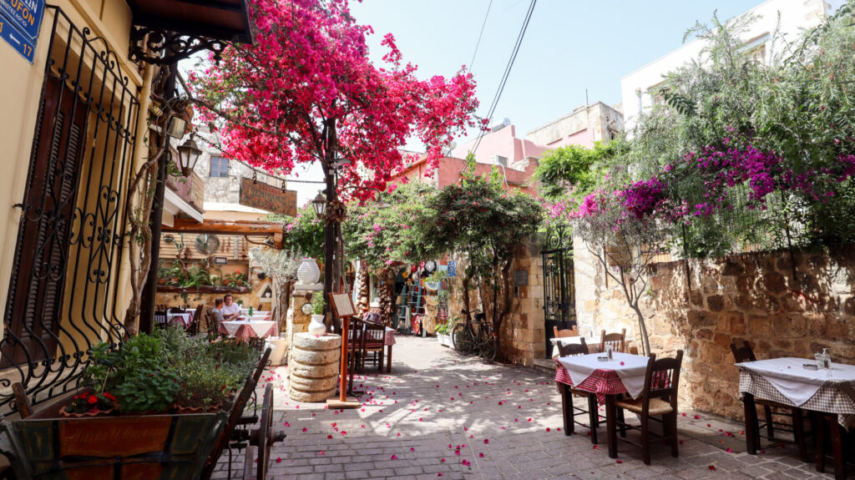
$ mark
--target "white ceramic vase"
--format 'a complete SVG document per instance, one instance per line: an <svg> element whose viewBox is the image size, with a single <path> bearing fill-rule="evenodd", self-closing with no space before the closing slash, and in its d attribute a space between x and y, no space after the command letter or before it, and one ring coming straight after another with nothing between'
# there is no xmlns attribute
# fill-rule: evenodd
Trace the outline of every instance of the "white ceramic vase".
<svg viewBox="0 0 855 480"><path fill-rule="evenodd" d="M302 262L297 272L297 276L299 284L317 284L320 278L320 271L315 259L310 257L304 257Z"/></svg>
<svg viewBox="0 0 855 480"><path fill-rule="evenodd" d="M326 327L324 323L324 315L313 314L308 328L308 333L316 335L324 335L326 332Z"/></svg>

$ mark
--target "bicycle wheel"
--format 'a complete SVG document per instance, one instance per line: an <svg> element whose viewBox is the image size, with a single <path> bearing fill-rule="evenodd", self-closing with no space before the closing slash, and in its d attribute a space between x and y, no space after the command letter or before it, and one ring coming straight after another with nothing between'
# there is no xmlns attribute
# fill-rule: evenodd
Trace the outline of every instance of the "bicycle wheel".
<svg viewBox="0 0 855 480"><path fill-rule="evenodd" d="M494 362L497 352L497 338L491 335L490 338L480 346L480 356L489 364Z"/></svg>
<svg viewBox="0 0 855 480"><path fill-rule="evenodd" d="M467 333L462 324L457 324L454 328L452 332L452 338L454 345L455 350L462 354L468 354L471 352L472 346L471 342Z"/></svg>

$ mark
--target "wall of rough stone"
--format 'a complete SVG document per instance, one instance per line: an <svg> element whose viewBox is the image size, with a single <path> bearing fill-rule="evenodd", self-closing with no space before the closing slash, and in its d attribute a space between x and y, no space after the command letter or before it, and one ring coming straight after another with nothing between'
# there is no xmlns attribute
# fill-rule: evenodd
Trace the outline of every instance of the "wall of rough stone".
<svg viewBox="0 0 855 480"><path fill-rule="evenodd" d="M729 346L733 339L745 339L752 345L758 358L798 357L811 359L814 353L829 347L833 359L844 363L855 364L855 244L829 253L782 252L741 254L724 258L669 262L654 265L648 294L641 302L653 352L662 355L672 355L681 347L684 351L683 375L681 381L681 407L742 419L742 407L738 397L738 375ZM593 281L588 284L577 276L577 295L581 287L587 291L577 299L577 309L590 325L613 332L627 327L628 335L637 340L637 319L613 281L606 287L601 267L579 265L584 262L577 249L577 274L588 271Z"/></svg>
<svg viewBox="0 0 855 480"><path fill-rule="evenodd" d="M515 256L512 271L526 271L528 275L528 285L519 287L514 298L512 314L504 322L500 333L501 347L507 361L517 364L531 365L535 359L545 358L546 352L544 325L542 269L542 258L530 242L525 242ZM458 276L454 278L452 294L448 303L450 316L461 316L460 312L463 308L460 279L465 265L458 257L457 270ZM473 284L470 293L470 308L480 309L480 303L477 285Z"/></svg>

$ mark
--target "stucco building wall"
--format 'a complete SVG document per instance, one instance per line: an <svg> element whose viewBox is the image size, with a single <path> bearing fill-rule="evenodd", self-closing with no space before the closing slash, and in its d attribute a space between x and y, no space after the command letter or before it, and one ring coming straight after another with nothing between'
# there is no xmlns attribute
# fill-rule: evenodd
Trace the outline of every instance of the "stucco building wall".
<svg viewBox="0 0 855 480"><path fill-rule="evenodd" d="M34 145L33 141L54 17L54 10L48 8L43 18L32 65L5 42L0 46L0 104L3 108L3 114L0 118L0 143L3 147L3 153L0 157L0 168L4 173L0 178L0 276L0 304L6 307L19 226L22 216L22 209L14 207L24 198L31 155ZM78 29L88 28L92 37L101 37L107 47L115 53L116 68L121 75L127 77L129 90L138 98L144 86L143 71L128 59L128 41L131 24L131 12L125 0L55 0L48 3L59 7ZM115 288L119 288L117 312L123 312L129 296L127 262L114 267L119 278ZM145 156L145 143L138 139L132 172ZM149 114L143 106L133 124L145 125ZM56 39L57 44L68 37L60 32ZM89 59L82 63L86 69L92 63ZM0 323L0 336L4 327ZM61 47L56 47L56 51L62 51ZM147 107L148 102L140 98Z"/></svg>

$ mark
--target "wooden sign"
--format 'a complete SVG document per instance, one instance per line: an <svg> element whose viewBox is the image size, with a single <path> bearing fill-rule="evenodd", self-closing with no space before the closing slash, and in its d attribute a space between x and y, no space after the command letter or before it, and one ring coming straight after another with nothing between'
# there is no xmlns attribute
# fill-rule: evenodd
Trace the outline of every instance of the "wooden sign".
<svg viewBox="0 0 855 480"><path fill-rule="evenodd" d="M332 300L332 305L336 316L341 318L355 315L355 308L349 295L345 293L331 293L330 296Z"/></svg>
<svg viewBox="0 0 855 480"><path fill-rule="evenodd" d="M297 209L297 191L284 190L262 182L254 182L249 178L242 178L240 191L239 202L242 205L288 216L296 217Z"/></svg>

